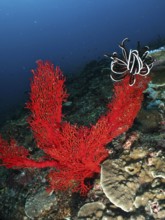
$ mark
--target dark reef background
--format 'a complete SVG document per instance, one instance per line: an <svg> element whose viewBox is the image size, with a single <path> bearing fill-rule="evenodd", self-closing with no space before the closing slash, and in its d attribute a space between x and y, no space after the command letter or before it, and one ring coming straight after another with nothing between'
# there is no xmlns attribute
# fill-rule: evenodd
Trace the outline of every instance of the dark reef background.
<svg viewBox="0 0 165 220"><path fill-rule="evenodd" d="M161 0L65 0L1 0L0 3L0 122L2 123L10 115L22 106L27 101L31 75L30 70L35 67L35 63L37 59L50 60L56 65L59 65L65 74L78 74L82 69L85 64L95 59L101 59L106 52L110 53L118 49L118 44L123 38L127 37L131 40L129 46L134 48L138 39L144 44L151 43L154 49L164 43L165 35L164 20L165 22L165 1Z"/></svg>

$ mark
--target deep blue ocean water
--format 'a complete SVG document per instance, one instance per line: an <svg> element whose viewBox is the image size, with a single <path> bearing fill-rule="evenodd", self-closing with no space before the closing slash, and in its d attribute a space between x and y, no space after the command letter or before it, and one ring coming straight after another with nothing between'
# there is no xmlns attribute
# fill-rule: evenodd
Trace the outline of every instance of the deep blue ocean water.
<svg viewBox="0 0 165 220"><path fill-rule="evenodd" d="M36 66L35 62L39 59L47 60L51 60L55 65L59 65L65 74L75 74L81 71L84 65L94 59L101 59L105 53L116 51L120 42L127 36L131 41L128 45L132 48L136 46L136 42L140 41L144 44L158 39L165 38L165 30L164 26L165 20L165 0L70 0L0 0L0 121L26 101L27 97L26 93L29 89L31 75L30 70Z"/></svg>

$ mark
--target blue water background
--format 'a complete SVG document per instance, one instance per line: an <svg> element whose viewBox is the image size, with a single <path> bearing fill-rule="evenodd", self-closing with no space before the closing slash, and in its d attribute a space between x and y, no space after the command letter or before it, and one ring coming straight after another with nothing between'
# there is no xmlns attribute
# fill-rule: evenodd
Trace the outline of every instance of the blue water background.
<svg viewBox="0 0 165 220"><path fill-rule="evenodd" d="M4 120L7 115L15 110L19 106L27 100L27 92L29 89L29 80L31 76L30 70L36 66L35 61L39 59L47 60L51 60L55 65L59 65L65 74L76 74L83 68L84 64L94 59L102 58L105 53L116 51L118 43L125 37L129 37L131 40L129 45L133 48L138 40L145 44L160 37L165 37L165 0L0 0L0 121Z"/></svg>

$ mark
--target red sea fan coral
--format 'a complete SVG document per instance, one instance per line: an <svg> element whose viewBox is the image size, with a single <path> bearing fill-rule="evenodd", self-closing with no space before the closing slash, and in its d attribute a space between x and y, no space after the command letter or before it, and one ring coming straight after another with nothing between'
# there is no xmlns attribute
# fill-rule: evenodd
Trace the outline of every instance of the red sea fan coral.
<svg viewBox="0 0 165 220"><path fill-rule="evenodd" d="M35 161L31 159L28 151L22 147L18 147L13 140L9 144L1 138L0 141L0 157L3 165L9 168L13 168L36 167L36 168L51 167L51 170L48 175L48 179L51 189L60 190L65 190L69 188L73 191L79 191L83 193L87 192L89 186L87 181L100 171L100 164L108 155L105 145L132 126L132 124L141 106L141 103L143 99L143 93L149 81L147 77L143 77L141 82L141 76L138 75L134 86L129 87L129 77L125 77L123 81L115 83L114 88L114 95L112 101L107 107L107 113L99 118L96 124L89 127L83 126L73 125L62 120L62 102L66 100L67 94L64 85L65 79L59 67L54 68L53 63L38 61L38 67L36 71L33 70L33 80L31 84L30 102L26 105L32 112L29 122L34 134L38 148L42 149L47 156L47 157Z"/></svg>

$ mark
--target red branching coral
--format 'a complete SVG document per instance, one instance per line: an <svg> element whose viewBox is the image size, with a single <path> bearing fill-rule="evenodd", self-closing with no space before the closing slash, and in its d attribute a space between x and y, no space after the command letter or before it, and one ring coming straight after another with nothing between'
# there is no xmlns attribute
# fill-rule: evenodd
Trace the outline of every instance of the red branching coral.
<svg viewBox="0 0 165 220"><path fill-rule="evenodd" d="M31 167L36 168L34 167L43 168L52 166L56 166L57 162L55 161L51 161L47 160L47 161L40 160L39 164L37 161L27 158L29 157L29 153L27 149L22 146L18 146L15 140L13 139L12 139L9 144L7 141L3 140L1 136L0 137L0 159L2 160L2 164L1 165L5 166L8 168L26 168Z"/></svg>
<svg viewBox="0 0 165 220"><path fill-rule="evenodd" d="M29 122L34 134L36 141L38 147L44 151L47 157L40 159L36 161L30 158L29 152L23 147L18 147L13 139L9 144L0 137L0 157L3 165L9 168L13 168L36 167L36 168L51 167L51 170L48 175L48 180L50 184L50 189L61 190L65 190L69 188L73 191L79 191L84 194L89 189L88 180L100 171L100 164L108 155L105 145L113 139L130 128L141 106L141 103L143 99L143 93L149 81L147 77L141 81L141 76L137 76L137 81L135 85L130 87L129 85L129 77L125 77L123 81L116 83L114 87L114 95L112 101L107 107L107 113L99 118L96 124L89 127L84 126L72 125L68 122L62 121L62 102L65 101L68 96L64 87L65 79L59 67L54 68L53 63L38 61L38 67L36 71L33 70L33 80L31 83L31 87L30 102L26 105L32 112Z"/></svg>

